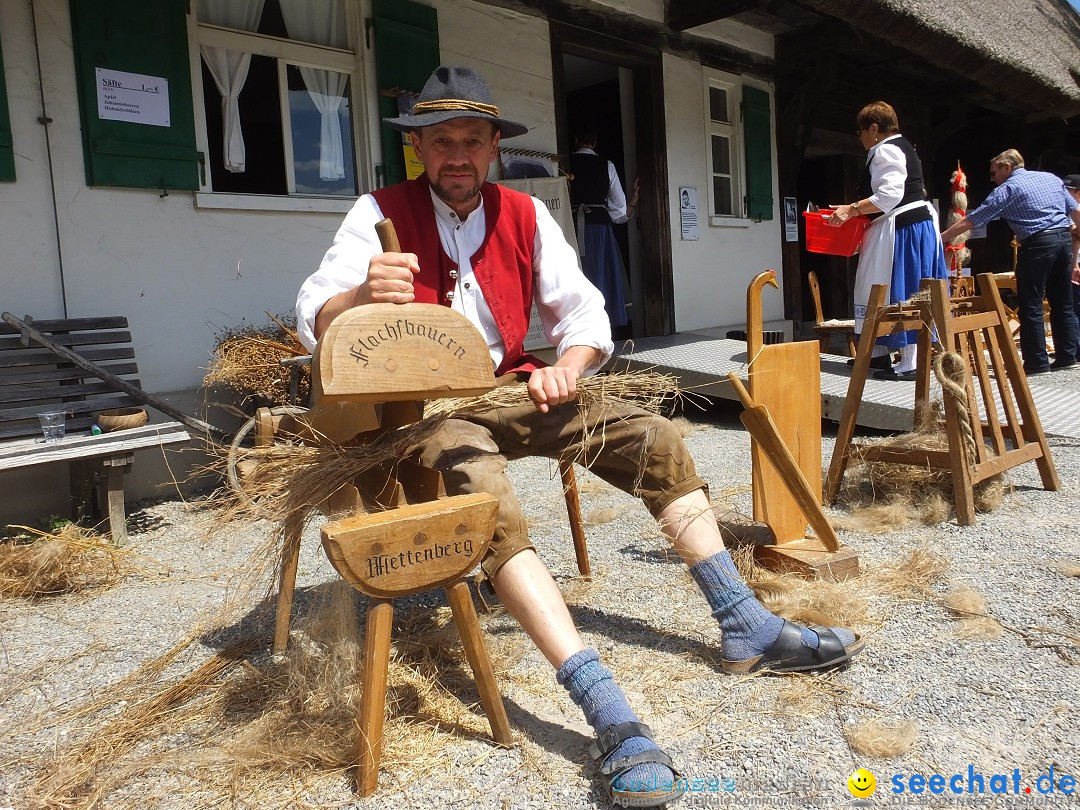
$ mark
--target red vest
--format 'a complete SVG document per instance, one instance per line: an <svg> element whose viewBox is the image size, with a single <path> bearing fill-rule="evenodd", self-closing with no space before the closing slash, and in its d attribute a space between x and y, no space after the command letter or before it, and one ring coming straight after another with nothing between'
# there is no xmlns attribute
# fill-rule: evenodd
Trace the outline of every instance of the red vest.
<svg viewBox="0 0 1080 810"><path fill-rule="evenodd" d="M505 354L496 374L512 371L531 371L544 365L539 359L524 353L523 341L528 329L532 305L532 257L536 231L536 213L532 197L488 182L481 187L486 225L485 240L471 259L473 272L505 347ZM449 273L458 267L443 251L436 224L434 208L426 175L416 179L374 191L374 196L383 215L394 223L402 251L417 254L420 271L413 280L416 302L451 305L446 295L457 284Z"/></svg>

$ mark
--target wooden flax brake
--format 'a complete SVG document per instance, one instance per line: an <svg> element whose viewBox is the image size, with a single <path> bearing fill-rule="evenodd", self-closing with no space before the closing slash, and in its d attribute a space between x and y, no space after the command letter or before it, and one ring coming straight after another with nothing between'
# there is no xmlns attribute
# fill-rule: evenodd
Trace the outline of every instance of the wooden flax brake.
<svg viewBox="0 0 1080 810"><path fill-rule="evenodd" d="M975 523L974 485L1027 461L1035 461L1044 489L1057 492L1060 484L1012 335L993 275L984 273L976 278L977 290L975 297L950 300L947 280L928 281L929 299L913 306L885 306L886 285L875 285L871 292L864 329L837 436L825 494L828 503L836 500L847 464L852 458L943 469L951 472L957 521L961 526ZM928 414L930 380L932 327L936 329L941 351L954 360L953 374L943 381L944 429L948 447L944 450L864 445L853 441L855 424L869 366L870 350L876 338L897 331L919 330L915 395L916 425Z"/></svg>
<svg viewBox="0 0 1080 810"><path fill-rule="evenodd" d="M127 541L123 478L134 460L134 451L190 441L190 437L181 422L165 422L99 435L89 435L89 429L102 410L147 403L172 415L178 412L142 391L126 317L108 317L46 320L20 319L5 311L0 324L0 471L54 462L70 462L73 515L92 507L93 478L98 475L101 512L106 515L114 542ZM66 412L64 439L44 444L38 413L58 410Z"/></svg>
<svg viewBox="0 0 1080 810"><path fill-rule="evenodd" d="M499 500L486 492L447 497L440 472L406 459L370 470L336 492L326 510L341 516L321 528L324 551L344 580L368 597L356 775L357 790L365 797L377 789L394 606L395 598L444 587L496 743L512 745L509 723L481 635L466 576L483 557L493 537ZM372 304L347 311L336 318L322 335L312 359L312 409L287 415L307 441L359 444L420 418L423 399L480 395L496 385L486 341L463 316L442 305L416 304ZM286 524L274 642L275 651L283 650L287 640L302 525L296 519ZM378 225L385 250L399 250L388 219ZM266 413L258 433L273 443L274 415ZM453 341L434 339L430 336L452 337Z"/></svg>
<svg viewBox="0 0 1080 810"><path fill-rule="evenodd" d="M763 344L761 295L765 286L776 286L775 272L770 270L755 276L747 290L747 391L733 373L727 376L746 409L741 418L751 435L753 518L771 528L774 542L754 546L755 555L764 567L824 578L841 579L858 574L858 556L852 549L842 546L821 508L821 458L820 351L815 341L768 345ZM807 536L808 522L816 536Z"/></svg>

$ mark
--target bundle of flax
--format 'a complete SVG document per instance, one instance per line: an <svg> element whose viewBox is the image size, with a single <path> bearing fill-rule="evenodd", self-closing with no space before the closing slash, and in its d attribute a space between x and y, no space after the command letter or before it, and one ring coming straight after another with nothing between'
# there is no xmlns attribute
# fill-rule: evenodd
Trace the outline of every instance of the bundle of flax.
<svg viewBox="0 0 1080 810"><path fill-rule="evenodd" d="M66 593L92 591L108 587L123 577L131 569L124 561L124 550L116 546L105 536L72 523L67 523L53 531L43 531L24 526L8 527L19 531L21 536L0 542L0 597L35 599Z"/></svg>
<svg viewBox="0 0 1080 810"><path fill-rule="evenodd" d="M446 419L530 402L526 384L497 387L483 396L467 398L447 398L428 402L423 420L382 434L369 443L355 445L326 442L313 446L285 439L274 446L244 450L243 494L228 505L226 516L256 515L277 522L302 518L317 508L342 486L354 482L359 475L397 463L428 441ZM674 406L681 396L676 378L653 372L629 372L584 378L578 382L577 408L587 417L590 432L604 429L604 414L617 404L631 404L654 413L662 413ZM584 458L579 451L574 460Z"/></svg>
<svg viewBox="0 0 1080 810"><path fill-rule="evenodd" d="M222 332L213 350L210 368L204 379L206 388L218 383L241 395L244 403L255 402L257 407L290 404L290 369L281 365L281 359L306 355L307 351L300 343L295 329L286 322L267 313L273 324L263 327L248 326ZM304 365L300 370L297 401L303 402L307 399L310 377L310 368Z"/></svg>

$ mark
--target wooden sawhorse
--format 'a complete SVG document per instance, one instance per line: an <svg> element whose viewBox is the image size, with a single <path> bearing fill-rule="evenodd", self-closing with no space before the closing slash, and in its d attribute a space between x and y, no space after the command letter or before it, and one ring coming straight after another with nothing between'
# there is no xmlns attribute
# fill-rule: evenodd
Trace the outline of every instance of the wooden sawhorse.
<svg viewBox="0 0 1080 810"><path fill-rule="evenodd" d="M976 278L978 292L973 298L950 300L946 280L924 282L930 297L913 306L884 306L886 285L873 286L863 332L838 431L825 492L826 502L835 503L848 461L855 455L864 460L937 468L951 471L957 521L961 526L975 523L974 485L1024 462L1035 461L1045 490L1058 491L1060 483L1011 333L993 275L984 273ZM954 359L954 368L946 371L943 424L948 444L945 450L878 446L853 443L855 424L869 366L870 351L876 338L898 331L918 330L918 369L915 391L915 418L917 426L928 412L932 333L935 327L941 352Z"/></svg>

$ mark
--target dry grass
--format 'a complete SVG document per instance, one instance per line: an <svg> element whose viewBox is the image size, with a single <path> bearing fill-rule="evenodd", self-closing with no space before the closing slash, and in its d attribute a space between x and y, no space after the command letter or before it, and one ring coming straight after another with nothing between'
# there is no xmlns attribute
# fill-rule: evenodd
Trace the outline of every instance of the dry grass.
<svg viewBox="0 0 1080 810"><path fill-rule="evenodd" d="M900 530L914 524L937 525L949 519L952 514L953 491L951 473L944 469L866 460L859 457L859 451L856 447L839 496L839 503L851 509L851 515L835 521L837 528L845 530L878 533ZM931 409L913 432L884 438L867 444L875 447L943 451L949 449L946 435L937 419L937 409ZM975 509L980 512L990 512L1000 507L1011 488L1002 475L977 483L974 488Z"/></svg>
<svg viewBox="0 0 1080 810"><path fill-rule="evenodd" d="M258 407L289 404L289 371L278 362L284 358L300 356L308 353L300 343L293 326L266 313L273 323L263 327L248 326L221 332L212 351L210 368L204 379L204 386L221 385L241 395L245 401L254 401ZM299 373L298 402L306 401L310 380L310 367L304 366Z"/></svg>
<svg viewBox="0 0 1080 810"><path fill-rule="evenodd" d="M891 724L875 719L846 727L844 733L850 747L860 755L886 759L898 756L909 751L916 737L916 728L912 722L908 721Z"/></svg>
<svg viewBox="0 0 1080 810"><path fill-rule="evenodd" d="M20 532L21 536L0 541L0 598L40 599L67 593L95 593L112 586L133 570L129 553L113 544L109 538L97 532L68 523L52 533L23 526L8 526Z"/></svg>
<svg viewBox="0 0 1080 810"><path fill-rule="evenodd" d="M937 597L934 588L945 576L949 567L949 560L926 546L922 546L912 550L890 563L880 566L872 576L873 588L877 593L899 599L910 600L931 599Z"/></svg>
<svg viewBox="0 0 1080 810"><path fill-rule="evenodd" d="M984 597L973 588L964 586L947 593L943 599L944 606L958 616L959 622L956 632L957 637L968 639L992 639L1000 637L1002 633L1002 625L989 615Z"/></svg>

